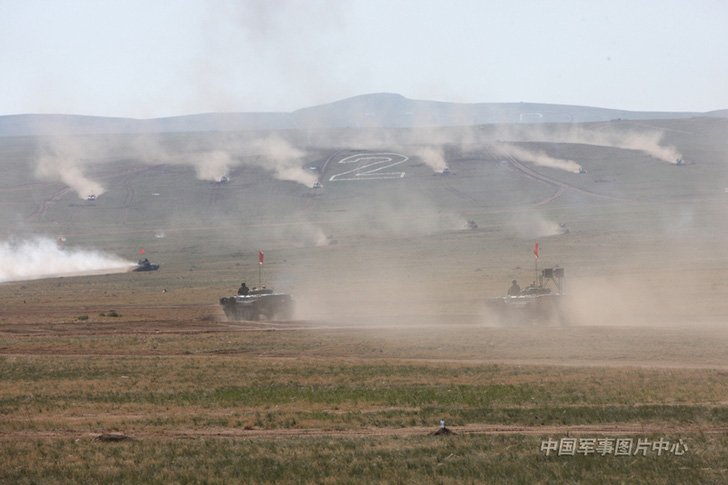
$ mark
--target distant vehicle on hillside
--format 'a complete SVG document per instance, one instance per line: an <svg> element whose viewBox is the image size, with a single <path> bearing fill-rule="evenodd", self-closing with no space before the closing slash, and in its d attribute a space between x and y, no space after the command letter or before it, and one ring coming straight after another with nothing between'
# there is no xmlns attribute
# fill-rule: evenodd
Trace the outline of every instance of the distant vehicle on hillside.
<svg viewBox="0 0 728 485"><path fill-rule="evenodd" d="M89 194L91 195L88 195L87 199L88 201L92 201L96 200L96 196L93 194Z"/></svg>

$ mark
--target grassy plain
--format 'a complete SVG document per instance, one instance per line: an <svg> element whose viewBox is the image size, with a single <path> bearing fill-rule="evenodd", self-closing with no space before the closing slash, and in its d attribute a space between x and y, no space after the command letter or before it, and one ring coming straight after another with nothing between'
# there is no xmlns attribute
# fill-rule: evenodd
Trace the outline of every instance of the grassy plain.
<svg viewBox="0 0 728 485"><path fill-rule="evenodd" d="M56 183L28 180L19 167L0 187L0 212L11 235L63 236L68 248L98 249L134 260L140 248L162 269L152 273L89 274L0 283L0 482L350 483L354 482L437 483L622 483L630 481L666 483L718 483L728 481L728 329L728 291L724 187L726 152L722 120L686 120L658 125L694 165L673 166L638 151L573 143L542 143L537 147L584 163L588 175L532 167L549 180L533 178L494 154L494 148L450 148L452 176L436 175L415 156L401 167L407 175L399 180L326 182L337 171L336 161L354 152L308 147L306 165L316 166L324 187L319 191L270 178L263 170L243 164L232 170L229 185L196 180L192 168L169 164L146 164L118 155L90 172L107 183L107 192L91 204ZM534 276L533 240L540 241L539 268L558 264L567 269L566 290L572 301L570 325L503 327L488 314L484 299L502 295L513 277L528 283ZM258 285L258 249L266 252L260 280L297 297L298 313L294 322L226 322L216 302L244 281ZM684 454L653 450L628 456L544 453L544 441L570 439L682 440ZM31 164L34 141L14 139L2 142L3 161L18 167ZM434 437L441 417L455 434ZM405 144L380 151L416 152ZM465 230L468 219L478 222L478 230ZM617 130L639 129L618 122ZM562 222L570 232L553 231Z"/></svg>
<svg viewBox="0 0 728 485"><path fill-rule="evenodd" d="M728 416L725 357L727 333L722 328L688 333L681 328L664 329L654 338L654 328L605 329L601 327L530 329L491 328L475 323L370 327L315 322L236 324L199 319L180 309L149 309L145 318L129 316L121 306L118 317L100 317L47 324L4 325L0 398L3 481L18 483L55 482L306 482L386 481L449 482L619 482L633 476L649 482L720 482L726 478ZM545 456L541 443L568 437L684 441L686 454L614 456ZM441 417L456 435L432 437ZM120 442L94 441L115 434L130 438ZM690 348L713 349L712 355L691 353Z"/></svg>

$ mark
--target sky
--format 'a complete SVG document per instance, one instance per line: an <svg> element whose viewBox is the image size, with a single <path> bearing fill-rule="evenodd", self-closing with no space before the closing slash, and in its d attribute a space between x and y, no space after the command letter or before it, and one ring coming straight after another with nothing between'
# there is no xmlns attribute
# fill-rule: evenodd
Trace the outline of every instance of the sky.
<svg viewBox="0 0 728 485"><path fill-rule="evenodd" d="M473 103L496 102L528 102L578 105L638 111L708 111L728 108L728 2L721 0L615 0L609 1L521 0L0 0L0 114L55 113L118 117L150 118L212 112L289 112L368 93L396 93L412 99Z"/></svg>

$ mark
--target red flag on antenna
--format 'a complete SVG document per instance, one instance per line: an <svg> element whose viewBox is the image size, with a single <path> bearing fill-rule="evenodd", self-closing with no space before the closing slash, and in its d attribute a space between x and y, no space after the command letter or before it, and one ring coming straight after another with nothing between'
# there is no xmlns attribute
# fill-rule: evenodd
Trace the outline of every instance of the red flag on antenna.
<svg viewBox="0 0 728 485"><path fill-rule="evenodd" d="M538 258L538 242L535 242L535 246L534 253L537 260Z"/></svg>
<svg viewBox="0 0 728 485"><path fill-rule="evenodd" d="M141 255L142 254L146 252L144 251L146 250L142 249L139 251Z"/></svg>
<svg viewBox="0 0 728 485"><path fill-rule="evenodd" d="M263 252L259 250L259 264L262 265L263 263L264 258L264 254Z"/></svg>

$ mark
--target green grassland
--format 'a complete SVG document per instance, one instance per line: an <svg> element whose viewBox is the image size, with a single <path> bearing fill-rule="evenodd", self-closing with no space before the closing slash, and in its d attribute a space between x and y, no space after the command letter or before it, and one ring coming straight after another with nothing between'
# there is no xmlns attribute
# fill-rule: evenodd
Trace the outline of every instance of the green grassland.
<svg viewBox="0 0 728 485"><path fill-rule="evenodd" d="M487 361L555 345L505 331L495 335L472 326L445 329L452 338L442 345L443 329L390 330L352 328L321 330L229 330L210 323L207 332L185 332L187 326L178 322L178 331L130 330L109 333L75 328L71 333L4 335L1 372L0 427L2 480L15 483L101 481L219 483L234 481L272 483L374 481L546 483L572 480L587 483L619 482L635 477L647 482L719 482L726 479L726 371L707 366L703 368L662 367L665 363L626 365L619 360L646 357L637 347L625 348L620 344L639 340L636 334L599 338L606 349L586 366L501 363ZM683 440L688 449L684 455L612 456L546 456L541 450L542 441L567 437ZM682 347L675 333L649 345L654 354ZM457 434L441 437L430 435L442 417ZM120 442L93 441L101 433L122 435L130 439ZM566 360L589 359L590 349L575 350ZM555 336L565 347L584 338Z"/></svg>
<svg viewBox="0 0 728 485"><path fill-rule="evenodd" d="M69 275L0 284L0 483L231 483L414 483L626 483L720 483L728 480L728 385L728 276L726 199L728 150L725 119L688 119L635 124L624 122L583 125L586 131L664 132L663 144L675 146L690 164L677 166L632 149L571 142L522 141L518 145L583 164L586 175L523 163L546 179L529 176L498 154L498 147L509 139L496 127L428 131L431 146L442 144L452 175L435 174L417 154L423 142L408 131L341 131L325 134L279 134L302 152L300 164L320 179L322 189L275 179L267 168L237 153L227 185L197 179L194 167L179 160L236 143L251 134L164 135L153 141L168 155L142 157L132 135L80 137L73 142L86 150L86 175L106 188L97 201L87 201L61 182L34 177L36 153L48 139L0 138L0 218L8 241L38 235L63 240L66 250L97 250L135 261L140 250L162 269L157 272ZM484 300L503 295L511 279L526 283L535 278L534 243L540 244L538 267L563 266L573 314L568 325L506 327L491 319ZM217 299L235 292L241 281L268 285L295 295L298 313L294 322L226 323ZM571 437L684 440L688 448L684 455L548 456L539 448L544 440ZM407 154L401 179L330 181L342 159L355 153ZM432 437L442 417L456 435ZM104 432L130 438L119 442L93 441ZM539 128L547 133L564 129L556 125ZM258 266L258 250L265 252L265 265Z"/></svg>

